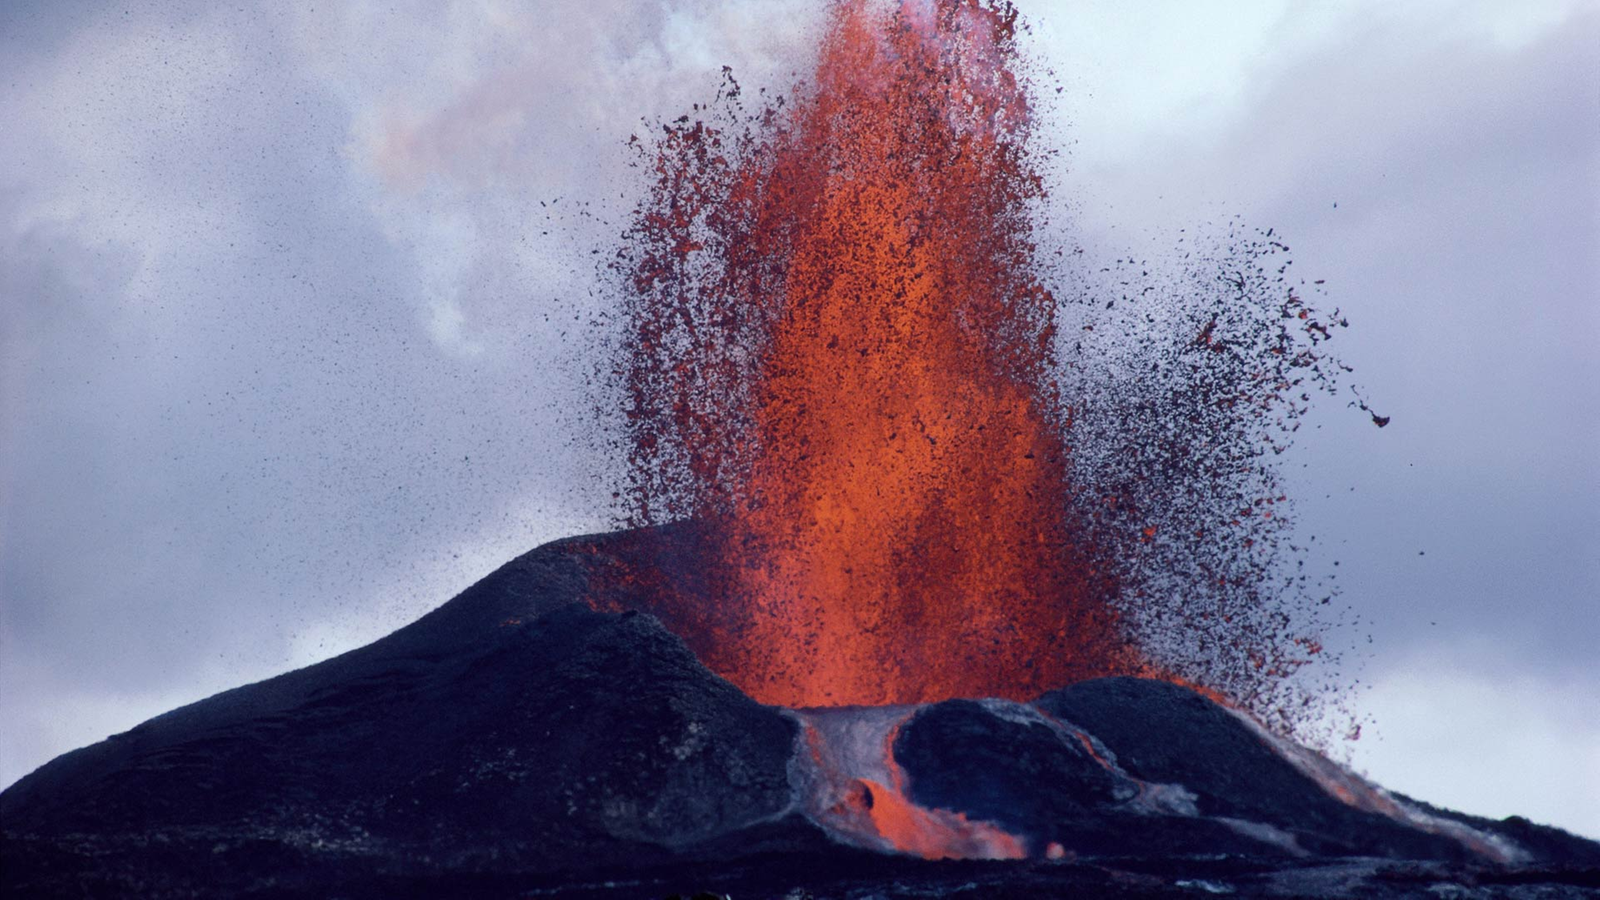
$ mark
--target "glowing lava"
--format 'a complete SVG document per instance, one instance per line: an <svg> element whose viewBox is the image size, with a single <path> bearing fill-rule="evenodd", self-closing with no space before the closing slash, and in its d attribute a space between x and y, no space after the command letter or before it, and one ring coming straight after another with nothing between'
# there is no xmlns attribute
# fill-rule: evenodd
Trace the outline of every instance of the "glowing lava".
<svg viewBox="0 0 1600 900"><path fill-rule="evenodd" d="M755 698L791 707L922 702L958 696L1027 697L1080 678L1144 670L1117 629L1109 584L1073 540L1062 408L1053 381L1056 300L1036 281L1030 207L1043 193L1026 151L1031 118L1028 94L1013 72L1016 13L976 2L905 3L888 11L867 2L838 3L811 84L734 148L700 122L670 128L654 163L660 184L632 232L635 341L628 377L636 511L644 521L678 513L720 518L722 634L701 657Z"/></svg>
<svg viewBox="0 0 1600 900"><path fill-rule="evenodd" d="M628 481L618 493L629 525L695 522L697 551L652 561L633 571L629 603L657 614L711 668L760 701L792 707L921 703L956 697L1028 698L1085 678L1125 674L1167 678L1225 695L1281 729L1316 719L1317 705L1290 677L1321 652L1319 608L1288 542L1288 504L1271 459L1287 449L1314 390L1332 392L1340 366L1321 349L1344 320L1320 315L1287 280L1286 247L1267 233L1182 253L1176 282L1153 281L1148 270L1118 273L1114 295L1057 300L1044 282L1061 283L1064 249L1040 250L1046 191L1032 143L1034 106L1018 53L1018 14L999 0L837 0L807 81L749 113L731 76L717 101L635 143L651 182L614 261L627 329L615 380L627 418Z"/></svg>
<svg viewBox="0 0 1600 900"><path fill-rule="evenodd" d="M797 710L804 734L800 776L806 797L806 814L840 840L870 849L899 852L931 859L1021 859L1028 855L1025 841L992 823L970 820L963 813L922 807L907 798L907 776L894 757L893 745L900 727L917 711L917 707L886 707Z"/></svg>

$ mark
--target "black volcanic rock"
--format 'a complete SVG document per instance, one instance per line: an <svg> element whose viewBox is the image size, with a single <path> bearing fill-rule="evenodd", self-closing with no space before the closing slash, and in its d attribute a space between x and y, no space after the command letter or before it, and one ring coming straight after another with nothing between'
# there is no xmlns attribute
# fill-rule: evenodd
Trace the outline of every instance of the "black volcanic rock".
<svg viewBox="0 0 1600 900"><path fill-rule="evenodd" d="M305 827L314 820L342 836L359 835L441 849L515 837L537 853L567 859L566 845L590 852L618 841L685 846L775 815L791 802L786 773L795 725L708 673L678 641L647 615L604 615L574 603L526 623L507 622L487 632L470 655L385 657L388 665L309 690L301 704L238 720L228 694L155 721L43 768L5 795L4 817L28 820L36 831L77 831L119 822L151 828L190 826L226 827L244 821L275 828Z"/></svg>
<svg viewBox="0 0 1600 900"><path fill-rule="evenodd" d="M996 822L1012 830L1036 833L1047 823L1080 820L1135 796L1138 790L1132 782L1105 769L1081 746L1065 740L1041 718L999 715L981 701L953 700L931 705L917 712L900 730L892 747L895 759L911 779L910 798L921 805L960 811L972 818Z"/></svg>
<svg viewBox="0 0 1600 900"><path fill-rule="evenodd" d="M920 805L959 812L969 819L994 822L1012 834L1024 837L1035 855L1044 855L1053 843L1062 854L1120 854L1132 848L1149 855L1234 853L1261 856L1282 856L1284 849L1243 834L1221 822L1188 814L1188 797L1179 787L1143 785L1096 757L1107 749L1093 745L1094 738L1055 721L1024 705L999 701L952 700L922 708L901 727L893 746L894 757L910 779L909 797Z"/></svg>
<svg viewBox="0 0 1600 900"><path fill-rule="evenodd" d="M1498 822L1447 811L1386 794L1350 778L1351 788L1370 790L1376 799L1407 814L1398 818L1336 796L1273 746L1263 730L1190 689L1167 682L1133 678L1105 678L1073 685L1041 696L1034 705L1042 711L1089 731L1113 750L1116 764L1130 776L1145 782L1179 784L1193 793L1199 815L1269 826L1293 838L1298 849L1320 856L1362 856L1467 863L1482 860L1482 844L1461 825L1489 839L1492 849L1509 848L1514 856L1548 864L1600 867L1600 845L1517 817ZM1306 750L1293 748L1304 757L1329 769L1335 767Z"/></svg>
<svg viewBox="0 0 1600 900"><path fill-rule="evenodd" d="M1130 775L1148 782L1180 783L1197 794L1197 805L1201 813L1277 822L1289 820L1309 809L1324 819L1339 803L1275 752L1230 712L1191 690L1166 682L1132 678L1109 678L1081 683L1045 694L1036 701L1037 708L1089 731L1115 750L1117 764Z"/></svg>
<svg viewBox="0 0 1600 900"><path fill-rule="evenodd" d="M659 897L708 889L744 896L1148 896L1227 889L1246 895L1412 896L1437 894L1431 886L1495 886L1487 896L1567 897L1600 880L1600 846L1523 820L1478 820L1398 799L1388 815L1341 801L1260 729L1187 689L1161 682L1116 678L1070 686L1031 703L955 700L911 710L832 710L825 719L842 752L819 753L818 716L761 706L709 671L658 619L627 608L648 604L665 568L692 581L700 534L690 526L564 540L520 556L414 624L343 656L177 709L100 743L60 756L0 794L0 892L7 896L514 896ZM821 786L863 800L850 786L867 777L898 786L936 828L975 823L1021 840L1032 859L1011 862L929 861L863 849L887 847L872 808L817 806ZM1484 856L1483 840L1516 847L1527 864L1505 867ZM895 767L891 774L818 769L828 758Z"/></svg>
<svg viewBox="0 0 1600 900"><path fill-rule="evenodd" d="M224 856L234 849L292 871L320 853L453 869L487 862L528 871L639 865L694 857L694 847L756 825L767 842L793 800L787 770L797 729L790 717L756 703L703 667L681 642L647 614L603 614L571 601L584 582L558 547L520 559L406 629L341 657L181 708L93 746L61 756L0 794L0 818L7 832L5 886L50 860L42 839L81 835L96 855L123 853L129 840L181 855L196 841ZM812 826L791 821L795 841L814 836Z"/></svg>
<svg viewBox="0 0 1600 900"><path fill-rule="evenodd" d="M1089 731L1114 750L1116 763L1131 776L1145 782L1180 784L1195 795L1199 814L1271 826L1293 837L1297 847L1316 854L1388 856L1412 859L1469 860L1473 854L1458 841L1402 825L1392 818L1342 802L1272 748L1260 733L1231 712L1187 688L1166 682L1132 678L1106 678L1074 685L1046 694L1035 703L1040 709Z"/></svg>

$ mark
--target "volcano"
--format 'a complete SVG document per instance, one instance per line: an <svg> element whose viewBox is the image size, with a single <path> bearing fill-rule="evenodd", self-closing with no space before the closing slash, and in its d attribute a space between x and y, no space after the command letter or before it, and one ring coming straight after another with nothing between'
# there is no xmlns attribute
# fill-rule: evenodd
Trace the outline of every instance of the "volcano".
<svg viewBox="0 0 1600 900"><path fill-rule="evenodd" d="M690 565L706 551L707 529L687 524L560 540L519 557L413 624L345 655L186 706L50 762L0 794L0 880L7 896L459 896L664 897L710 891L741 897L1156 895L1229 891L1240 895L1401 896L1485 888L1500 896L1577 896L1600 887L1600 845L1517 818L1491 821L1449 812L1384 791L1205 696L1169 681L1120 677L1081 681L1024 701L980 698L877 707L786 708L760 704L711 671L651 610L661 596L650 587L662 568Z"/></svg>
<svg viewBox="0 0 1600 900"><path fill-rule="evenodd" d="M1383 791L1291 738L1319 709L1299 671L1325 660L1323 599L1308 593L1275 465L1311 401L1347 370L1323 348L1344 319L1317 310L1290 279L1271 231L1215 251L1184 252L1185 281L1165 286L1119 271L1112 295L1058 296L1069 254L1048 220L1047 173L1032 140L1038 102L1018 52L1021 17L1003 0L836 0L808 78L750 111L730 75L717 101L634 140L648 185L607 265L620 334L599 378L606 462L627 470L615 482L619 532L560 540L519 557L413 624L343 656L181 708L49 763L0 794L0 885L12 896L248 896L763 897L1352 896L1565 896L1600 888L1600 845L1517 818L1491 822Z"/></svg>

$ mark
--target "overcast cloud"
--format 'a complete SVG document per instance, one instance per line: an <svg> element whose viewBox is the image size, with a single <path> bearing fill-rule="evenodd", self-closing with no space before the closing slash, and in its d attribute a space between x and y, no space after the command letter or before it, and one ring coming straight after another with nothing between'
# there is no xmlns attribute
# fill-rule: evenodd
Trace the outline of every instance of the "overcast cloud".
<svg viewBox="0 0 1600 900"><path fill-rule="evenodd" d="M605 525L608 494L581 415L585 321L596 309L593 249L607 247L634 182L622 144L643 117L672 116L714 93L724 63L749 85L780 84L808 45L815 3L594 2L348 3L326 8L10 3L0 17L0 525L0 782L175 705L364 643L426 611L509 557L549 538ZM1355 762L1389 785L1478 813L1529 815L1599 837L1600 725L1600 675L1590 660L1600 629L1600 123L1600 10L1590 3L1500 4L1440 1L1396 10L1377 2L1292 10L1287 3L1038 4L1034 45L1066 85L1057 133L1074 144L1066 180L1084 242L1097 252L1170 247L1171 231L1237 215L1285 234L1303 277L1320 279L1353 322L1341 350L1392 425L1382 431L1333 406L1297 450L1302 521L1375 640L1361 673L1377 728L1354 746Z"/></svg>

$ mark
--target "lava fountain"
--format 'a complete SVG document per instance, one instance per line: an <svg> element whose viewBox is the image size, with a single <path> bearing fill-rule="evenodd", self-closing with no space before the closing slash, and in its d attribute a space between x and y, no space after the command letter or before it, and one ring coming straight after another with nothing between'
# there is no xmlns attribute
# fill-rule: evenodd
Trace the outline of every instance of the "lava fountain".
<svg viewBox="0 0 1600 900"><path fill-rule="evenodd" d="M750 114L730 77L715 109L699 108L637 145L653 181L616 258L629 330L617 379L626 397L629 480L622 494L632 525L696 519L710 530L708 559L695 560L693 577L657 585L650 605L710 666L759 701L793 707L922 703L960 696L1023 699L1087 677L1178 673L1146 652L1128 618L1127 551L1095 524L1107 486L1074 482L1072 405L1063 397L1059 301L1043 283L1038 212L1047 192L1032 149L1034 110L1029 80L1018 75L1018 15L1009 3L842 0L834 5L811 78Z"/></svg>

